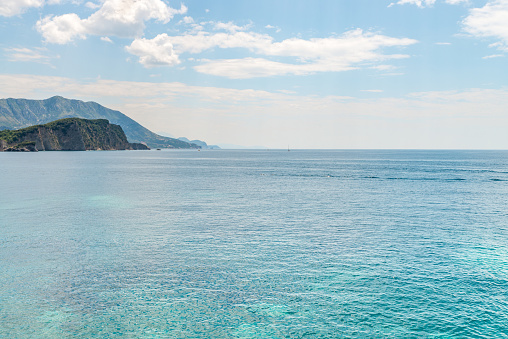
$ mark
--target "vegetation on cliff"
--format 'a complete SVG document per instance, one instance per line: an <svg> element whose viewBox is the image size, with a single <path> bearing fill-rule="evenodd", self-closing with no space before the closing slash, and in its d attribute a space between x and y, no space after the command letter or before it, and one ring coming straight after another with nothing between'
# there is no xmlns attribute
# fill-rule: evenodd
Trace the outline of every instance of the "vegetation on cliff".
<svg viewBox="0 0 508 339"><path fill-rule="evenodd" d="M114 124L110 124L108 120L104 119L99 119L91 120L76 118L65 118L42 125L37 125L17 130L6 130L0 131L0 146L0 151L55 151L60 150L73 151L96 150L116 150L139 149L149 149L145 145L129 143L125 134L120 126Z"/></svg>

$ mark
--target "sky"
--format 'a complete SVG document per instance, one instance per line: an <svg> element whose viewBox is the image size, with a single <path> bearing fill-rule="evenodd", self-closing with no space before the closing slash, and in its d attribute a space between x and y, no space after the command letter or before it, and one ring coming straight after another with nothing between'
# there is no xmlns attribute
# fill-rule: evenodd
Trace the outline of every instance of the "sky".
<svg viewBox="0 0 508 339"><path fill-rule="evenodd" d="M44 99L56 95L87 101L95 101L109 108L118 110L155 132L170 136L204 140L209 144L259 145L269 148L370 149L508 149L508 0L255 0L189 0L181 2L170 0L2 0L0 4L0 98Z"/></svg>

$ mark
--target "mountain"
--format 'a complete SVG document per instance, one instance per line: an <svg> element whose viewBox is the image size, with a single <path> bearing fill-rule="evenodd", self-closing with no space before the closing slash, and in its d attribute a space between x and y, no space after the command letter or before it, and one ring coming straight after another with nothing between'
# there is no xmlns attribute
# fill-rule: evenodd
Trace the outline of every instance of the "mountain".
<svg viewBox="0 0 508 339"><path fill-rule="evenodd" d="M200 140L190 140L187 138L183 137L179 137L178 140L179 140L193 144L194 144L202 148L203 149L221 149L219 146L215 145L209 145L205 142Z"/></svg>
<svg viewBox="0 0 508 339"><path fill-rule="evenodd" d="M145 144L132 144L128 142L125 134L119 125L110 124L108 120L102 119L91 120L76 118L67 118L48 123L43 125L36 125L17 130L6 130L0 131L0 151L74 151L97 150L116 150L139 149L149 149Z"/></svg>
<svg viewBox="0 0 508 339"><path fill-rule="evenodd" d="M78 100L67 99L60 96L55 96L45 100L11 99L0 99L0 130L7 129L17 129L40 124L44 124L53 121L65 118L74 117L86 119L106 119L111 123L121 126L127 137L130 142L139 143L145 143L149 146L155 148L199 148L198 146L179 140L158 135L145 128L135 121L118 111L112 110L94 102L85 102Z"/></svg>

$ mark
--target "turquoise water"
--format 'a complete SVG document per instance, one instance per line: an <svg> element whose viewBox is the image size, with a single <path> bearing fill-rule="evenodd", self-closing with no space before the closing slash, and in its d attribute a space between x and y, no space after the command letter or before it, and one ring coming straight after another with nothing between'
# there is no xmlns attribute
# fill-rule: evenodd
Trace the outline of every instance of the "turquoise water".
<svg viewBox="0 0 508 339"><path fill-rule="evenodd" d="M0 338L118 338L324 338L347 337L508 337L508 152L455 151L294 151L153 151L0 153Z"/></svg>

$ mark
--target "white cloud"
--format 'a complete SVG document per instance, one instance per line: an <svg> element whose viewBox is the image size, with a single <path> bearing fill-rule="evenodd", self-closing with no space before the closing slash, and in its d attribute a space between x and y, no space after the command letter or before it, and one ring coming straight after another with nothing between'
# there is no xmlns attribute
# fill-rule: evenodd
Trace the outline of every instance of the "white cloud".
<svg viewBox="0 0 508 339"><path fill-rule="evenodd" d="M4 50L9 61L14 62L35 62L39 63L48 64L51 58L43 53L47 52L47 50L43 48L37 48L33 49L25 48L5 48Z"/></svg>
<svg viewBox="0 0 508 339"><path fill-rule="evenodd" d="M383 65L377 65L370 68L375 69L380 71L383 71L394 70L396 67L392 65L387 65L381 64Z"/></svg>
<svg viewBox="0 0 508 339"><path fill-rule="evenodd" d="M85 5L87 8L94 9L100 8L100 6L102 5L98 4L92 2L89 2L85 3Z"/></svg>
<svg viewBox="0 0 508 339"><path fill-rule="evenodd" d="M51 5L58 4L62 1L60 0L0 0L0 16L4 16L8 17L21 14L26 10L30 8L37 8L42 7L47 4Z"/></svg>
<svg viewBox="0 0 508 339"><path fill-rule="evenodd" d="M240 59L210 60L204 60L204 64L194 67L199 72L233 78L246 78L293 74L301 75L319 72L334 72L350 70L359 67L363 64L370 64L385 60L405 58L409 56L401 54L382 54L382 49L389 47L401 47L416 44L416 40L404 38L395 38L367 32L357 29L336 37L305 40L296 38L287 39L280 42L274 42L272 36L250 32L218 33L212 34L203 31L193 34L169 37L165 34L157 36L154 40L162 38L172 43L173 49L167 50L169 54L199 53L212 48L243 48L266 58L252 57ZM285 57L293 59L292 63L270 60L266 57ZM379 65L379 70L388 69L390 65ZM147 39L137 39L146 43Z"/></svg>
<svg viewBox="0 0 508 339"><path fill-rule="evenodd" d="M496 43L489 46L505 51L508 51L508 0L490 0L484 7L471 9L468 17L465 18L462 23L464 31L476 37L485 38L492 38L500 40Z"/></svg>
<svg viewBox="0 0 508 339"><path fill-rule="evenodd" d="M268 29L273 29L278 33L282 30L279 27L271 25L266 25L265 28Z"/></svg>
<svg viewBox="0 0 508 339"><path fill-rule="evenodd" d="M214 29L217 30L224 30L234 33L238 31L243 31L249 28L252 25L240 26L236 25L231 22L223 23L225 22L217 22L216 24L215 22Z"/></svg>
<svg viewBox="0 0 508 339"><path fill-rule="evenodd" d="M191 24L194 23L194 19L193 18L189 16L185 16L182 20L183 22L187 24Z"/></svg>
<svg viewBox="0 0 508 339"><path fill-rule="evenodd" d="M8 16L6 17L17 15L23 13L27 8L36 7L42 7L46 1L43 0L2 0L0 3L0 15L3 16Z"/></svg>
<svg viewBox="0 0 508 339"><path fill-rule="evenodd" d="M504 57L504 55L500 54L493 54L495 55L490 55L482 57L482 59L488 59L495 58Z"/></svg>
<svg viewBox="0 0 508 339"><path fill-rule="evenodd" d="M449 4L454 5L464 3L469 3L469 0L446 0L445 2Z"/></svg>
<svg viewBox="0 0 508 339"><path fill-rule="evenodd" d="M126 47L126 50L130 53L139 57L139 62L148 68L158 66L172 66L180 63L178 55L174 52L170 37L166 34L162 34L151 40L142 38L134 40L131 45Z"/></svg>
<svg viewBox="0 0 508 339"><path fill-rule="evenodd" d="M254 103L260 100L272 100L277 98L279 94L261 90L223 88L199 86L192 86L176 82L153 83L149 82L118 81L114 80L98 79L80 82L72 78L29 75L14 75L0 74L0 97L43 97L51 93L62 93L69 96L85 98L134 98L138 102L142 98L149 100L164 97L164 100L176 100L183 97L194 98L208 102L245 103L249 102Z"/></svg>
<svg viewBox="0 0 508 339"><path fill-rule="evenodd" d="M72 13L54 17L48 16L42 19L37 22L37 28L43 35L46 41L59 44L64 44L70 42L76 37L84 39L86 36L86 29L77 14Z"/></svg>
<svg viewBox="0 0 508 339"><path fill-rule="evenodd" d="M178 36L171 36L170 38L174 46L177 53L200 53L206 50L217 47L226 49L227 48L245 48L252 51L265 49L271 44L273 39L269 36L251 32L220 33L211 34L202 30L193 34L189 34Z"/></svg>
<svg viewBox="0 0 508 339"><path fill-rule="evenodd" d="M108 37L101 37L100 39L105 42L112 43L114 42Z"/></svg>
<svg viewBox="0 0 508 339"><path fill-rule="evenodd" d="M193 18L189 16L185 16L183 19L178 22L179 25L184 24L190 27L190 30L188 30L188 33L196 33L203 30L203 26L202 25L207 23L196 23L194 19Z"/></svg>
<svg viewBox="0 0 508 339"><path fill-rule="evenodd" d="M267 77L281 75L304 75L321 71L326 71L327 65L311 64L291 64L272 61L262 58L245 58L241 59L211 60L202 65L199 65L194 67L198 72L217 76L225 76L232 79L242 79L258 77ZM344 71L353 69L353 67L344 66L335 68L336 71Z"/></svg>
<svg viewBox="0 0 508 339"><path fill-rule="evenodd" d="M38 21L36 26L39 31L47 42L61 44L67 43L77 38L84 38L88 35L130 37L141 36L145 27L145 22L152 19L166 23L176 14L184 14L188 9L182 4L179 10L171 8L161 0L105 0L99 10L86 19L81 19L78 15L73 13L60 16L48 16Z"/></svg>
<svg viewBox="0 0 508 339"><path fill-rule="evenodd" d="M395 5L399 5L410 4L415 5L420 8L430 7L434 5L436 2L436 0L400 0L397 2L392 3L387 7L391 7ZM445 0L444 2L451 5L456 5L462 3L467 3L470 1L468 0Z"/></svg>
<svg viewBox="0 0 508 339"><path fill-rule="evenodd" d="M437 42L434 44L439 45L451 45L451 43L447 42Z"/></svg>
<svg viewBox="0 0 508 339"><path fill-rule="evenodd" d="M390 7L394 5L399 5L410 4L415 5L421 8L431 6L437 1L435 0L399 0L399 1L395 3L392 3L388 6Z"/></svg>

